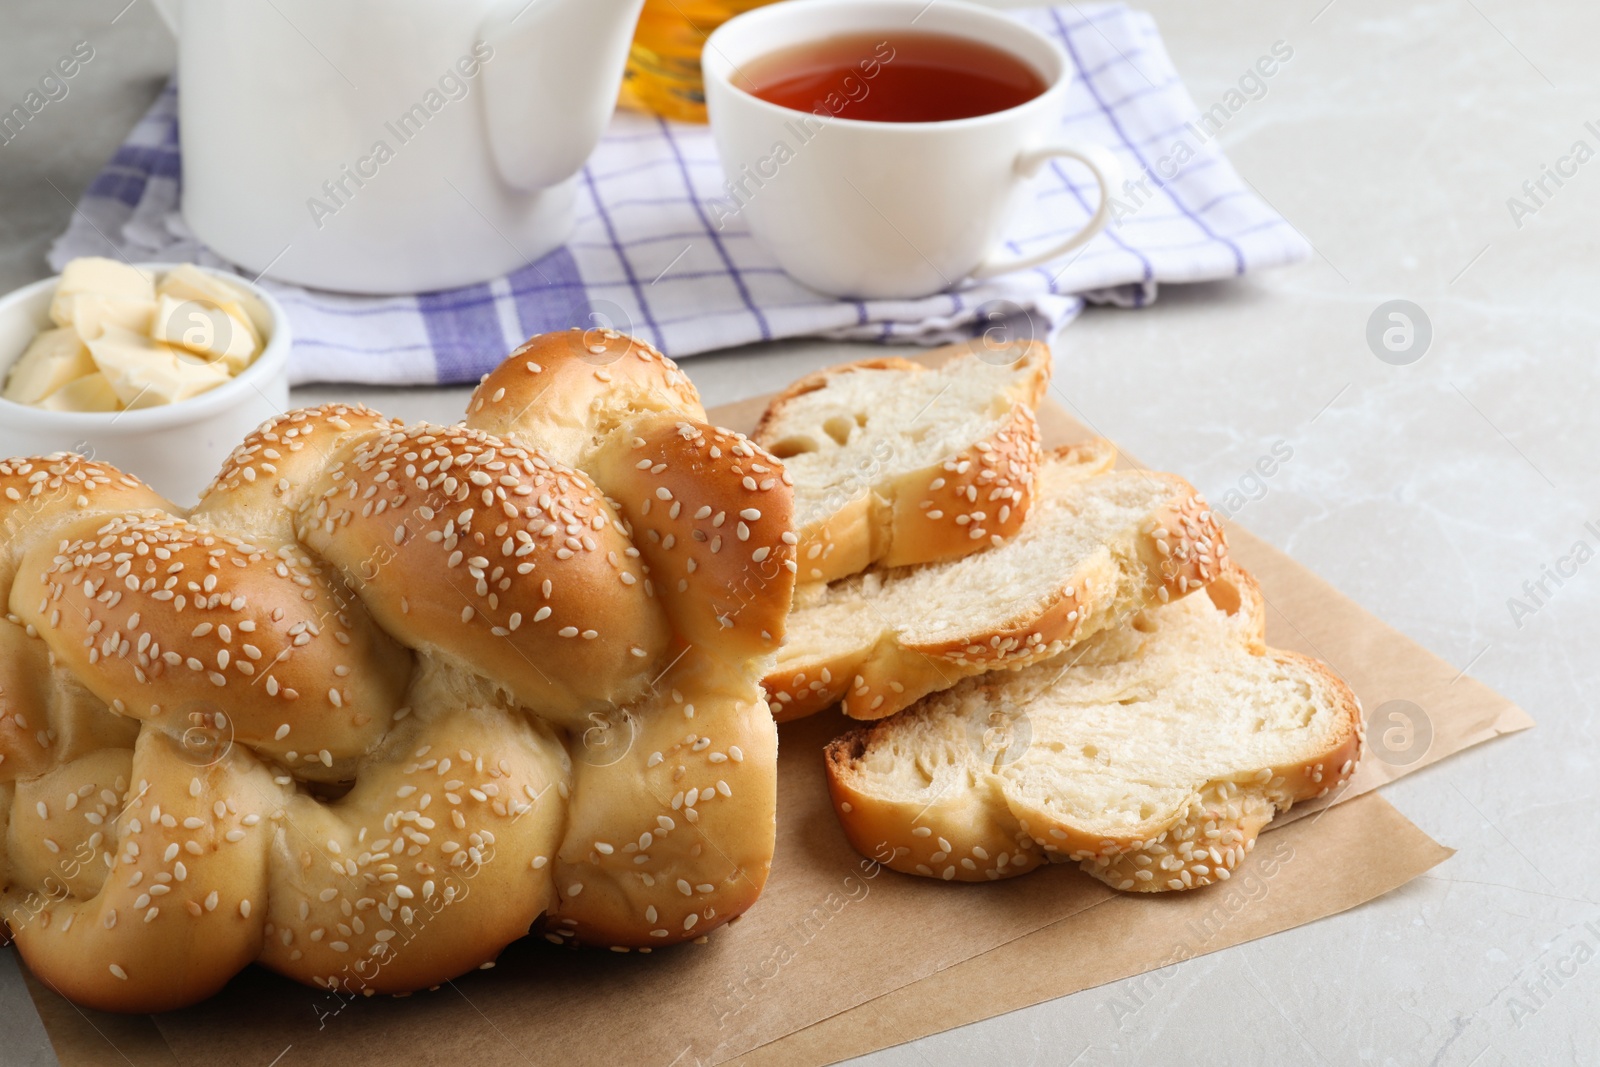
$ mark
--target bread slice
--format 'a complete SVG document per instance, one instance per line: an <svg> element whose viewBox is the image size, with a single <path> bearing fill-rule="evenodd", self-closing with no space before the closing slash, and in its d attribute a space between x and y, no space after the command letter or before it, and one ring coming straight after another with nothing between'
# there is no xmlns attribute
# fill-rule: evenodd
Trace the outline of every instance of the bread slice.
<svg viewBox="0 0 1600 1067"><path fill-rule="evenodd" d="M971 679L892 718L838 738L825 751L835 812L856 849L898 870L947 880L982 881L1022 874L1047 861L1072 861L1116 889L1145 892L1187 889L1227 879L1251 850L1263 825L1298 800L1321 796L1349 779L1364 741L1358 700L1326 666L1305 656L1264 647L1263 602L1253 579L1234 567L1207 592L1142 613L1131 625L1101 634L1062 656L1015 672Z"/></svg>
<svg viewBox="0 0 1600 1067"><path fill-rule="evenodd" d="M1099 440L1049 453L1040 468L1035 505L1017 536L982 553L924 566L871 571L824 586L798 589L777 664L764 683L779 721L805 716L842 699L844 713L859 719L881 719L965 677L1050 657L1152 603L1164 602L1201 587L1217 575L1227 555L1223 535L1205 502L1188 483L1173 475L1132 470L1110 471L1115 452L1107 441Z"/></svg>
<svg viewBox="0 0 1600 1067"><path fill-rule="evenodd" d="M1019 531L1029 507L1040 450L1034 411L1050 381L1050 352L1045 344L1029 341L1000 350L962 345L962 353L935 369L897 357L872 359L831 368L799 380L772 401L752 436L784 463L794 481L800 583L830 581L873 565L898 566L957 558L999 543Z"/></svg>

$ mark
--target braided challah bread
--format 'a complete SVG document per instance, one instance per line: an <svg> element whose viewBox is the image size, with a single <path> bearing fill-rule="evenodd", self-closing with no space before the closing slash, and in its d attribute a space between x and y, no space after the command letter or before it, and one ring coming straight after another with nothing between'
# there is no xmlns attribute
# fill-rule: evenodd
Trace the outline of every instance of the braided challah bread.
<svg viewBox="0 0 1600 1067"><path fill-rule="evenodd" d="M262 426L236 450L193 511L177 509L128 474L72 454L0 462L0 583L10 608L0 629L0 875L6 924L33 972L72 1000L101 1009L144 1012L175 1008L209 996L250 961L344 994L415 991L489 962L536 922L551 941L645 950L697 937L745 911L764 887L774 844L776 731L759 683L781 639L795 573L790 484L780 463L739 435L708 426L694 388L672 363L642 343L610 332L571 332L534 338L481 383L464 426L399 425L363 408L334 405L290 412Z"/></svg>

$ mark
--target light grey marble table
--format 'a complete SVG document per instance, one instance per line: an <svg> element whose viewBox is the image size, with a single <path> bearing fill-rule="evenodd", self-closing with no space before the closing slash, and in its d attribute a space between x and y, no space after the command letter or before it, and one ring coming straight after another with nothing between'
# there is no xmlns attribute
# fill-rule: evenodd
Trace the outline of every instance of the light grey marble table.
<svg viewBox="0 0 1600 1067"><path fill-rule="evenodd" d="M1546 578L1600 519L1599 419L1600 163L1571 160L1576 141L1600 152L1600 7L1575 0L1537 4L1489 0L1144 0L1198 103L1209 107L1277 40L1295 50L1264 96L1238 110L1220 136L1240 172L1316 246L1311 264L1235 283L1170 289L1143 311L1092 310L1059 335L1055 394L1084 420L1150 464L1184 473L1215 499L1241 485L1256 495L1236 517L1425 646L1516 700L1541 721L1537 729L1476 749L1386 788L1385 796L1457 856L1391 895L1334 918L1184 963L1133 1021L1110 1008L1129 983L1095 989L866 1057L871 1065L1038 1064L1600 1064L1600 851L1590 846L1599 795L1594 687L1600 688L1600 564ZM43 247L65 224L74 198L159 87L173 54L147 2L116 0L5 1L0 26L0 103L12 101L76 40L91 39L97 55L53 112L0 150L0 290L44 274ZM792 343L694 358L687 367L712 404L759 393L846 354L838 344ZM54 1063L8 952L0 956L0 1063ZM1376 359L1365 337L1374 310L1391 299L1413 300L1431 322L1432 342L1420 360L1399 367ZM401 417L454 418L465 390L300 389L297 402L358 398ZM1259 490L1245 478L1257 459L1281 440L1294 454ZM1569 172L1530 199L1547 166Z"/></svg>

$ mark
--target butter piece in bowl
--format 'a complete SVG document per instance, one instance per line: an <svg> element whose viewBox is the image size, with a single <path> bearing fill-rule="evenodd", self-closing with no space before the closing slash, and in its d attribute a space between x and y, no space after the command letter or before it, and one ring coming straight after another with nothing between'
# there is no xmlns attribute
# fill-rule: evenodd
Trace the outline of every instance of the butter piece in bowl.
<svg viewBox="0 0 1600 1067"><path fill-rule="evenodd" d="M180 504L192 504L238 442L263 421L287 408L290 328L279 305L265 289L236 275L190 265L74 261L61 277L37 282L0 298L0 459L72 451L114 464Z"/></svg>
<svg viewBox="0 0 1600 1067"><path fill-rule="evenodd" d="M101 257L84 257L69 262L60 276L50 307L50 318L59 327L75 326L77 305L79 297L89 297L113 307L133 305L154 305L156 300L155 277L153 272Z"/></svg>
<svg viewBox="0 0 1600 1067"><path fill-rule="evenodd" d="M207 299L178 299L171 295L161 295L149 333L153 339L186 349L205 359L222 361L227 374L237 373L250 363L260 347L260 340L237 301L219 304Z"/></svg>
<svg viewBox="0 0 1600 1067"><path fill-rule="evenodd" d="M0 395L14 402L41 406L51 396L50 410L98 412L102 410L108 385L120 410L174 403L199 395L245 370L259 356L272 323L264 302L247 288L186 263L164 271L93 257L71 260L56 283L49 303L49 318L56 328L43 331L13 368ZM99 372L105 382L63 391L72 380Z"/></svg>
<svg viewBox="0 0 1600 1067"><path fill-rule="evenodd" d="M53 392L36 405L47 411L72 412L91 412L108 413L123 410L118 395L105 375L97 372L73 379Z"/></svg>
<svg viewBox="0 0 1600 1067"><path fill-rule="evenodd" d="M136 409L176 403L198 395L229 380L231 375L227 365L220 358L208 360L163 342L114 326L107 326L99 337L86 342L95 363L107 380L124 408Z"/></svg>
<svg viewBox="0 0 1600 1067"><path fill-rule="evenodd" d="M73 380L96 372L97 368L87 348L71 328L57 328L38 333L7 376L3 398L21 404L38 404Z"/></svg>

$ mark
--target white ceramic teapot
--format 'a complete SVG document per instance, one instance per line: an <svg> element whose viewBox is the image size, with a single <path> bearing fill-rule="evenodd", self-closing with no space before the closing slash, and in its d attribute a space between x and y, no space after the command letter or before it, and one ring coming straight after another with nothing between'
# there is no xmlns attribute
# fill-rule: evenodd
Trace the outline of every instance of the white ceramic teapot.
<svg viewBox="0 0 1600 1067"><path fill-rule="evenodd" d="M254 273L310 286L360 293L416 292L472 284L518 268L563 243L573 226L575 179L612 113L641 0L157 0L178 38L184 218L197 237L223 257Z"/></svg>

